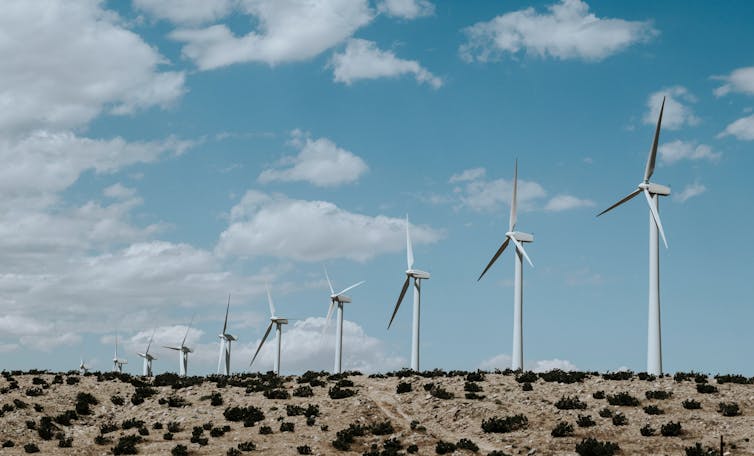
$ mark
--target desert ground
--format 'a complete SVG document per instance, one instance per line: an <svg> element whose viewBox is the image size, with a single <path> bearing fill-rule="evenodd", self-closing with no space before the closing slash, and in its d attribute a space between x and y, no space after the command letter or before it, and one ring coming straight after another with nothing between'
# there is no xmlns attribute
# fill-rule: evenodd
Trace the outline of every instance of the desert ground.
<svg viewBox="0 0 754 456"><path fill-rule="evenodd" d="M40 454L58 455L151 454L232 455L251 454L388 455L403 454L556 455L613 454L576 447L587 438L619 445L614 454L673 455L717 454L722 434L727 454L754 454L754 384L740 376L711 377L694 373L656 378L646 375L551 372L547 374L500 372L494 373L433 371L419 374L406 371L382 375L308 373L302 376L247 375L179 378L169 373L151 379L110 373L5 372L0 380L0 454L25 454L38 448ZM562 437L551 435L561 421ZM700 442L704 451L686 452Z"/></svg>

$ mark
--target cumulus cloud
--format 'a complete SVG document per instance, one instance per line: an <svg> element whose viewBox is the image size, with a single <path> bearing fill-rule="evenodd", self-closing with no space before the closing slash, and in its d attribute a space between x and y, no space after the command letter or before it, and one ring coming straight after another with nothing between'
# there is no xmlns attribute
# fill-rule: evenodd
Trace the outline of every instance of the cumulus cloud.
<svg viewBox="0 0 754 456"><path fill-rule="evenodd" d="M399 251L405 247L405 220L381 215L371 216L349 212L329 202L290 199L282 195L271 195L251 190L246 193L242 199L231 211L231 224L220 236L216 249L220 255L246 256L263 255L302 261L320 261L338 258L345 258L363 262L382 253ZM414 244L434 243L443 236L440 232L430 227L412 225L411 231Z"/></svg>
<svg viewBox="0 0 754 456"><path fill-rule="evenodd" d="M589 11L589 5L581 0L563 0L547 7L547 12L539 13L532 7L500 15L489 21L477 23L463 30L468 40L459 48L463 60L484 62L498 59L506 53L514 55L523 52L543 58L551 57L562 60L569 59L579 59L589 61L598 61L619 52L636 43L648 41L658 33L649 22L633 21L608 18L600 18Z"/></svg>
<svg viewBox="0 0 754 456"><path fill-rule="evenodd" d="M724 81L724 84L714 90L714 94L719 97L732 93L742 93L752 95L754 95L754 67L743 67L735 70L726 76L718 76L714 79L719 79Z"/></svg>
<svg viewBox="0 0 754 456"><path fill-rule="evenodd" d="M347 39L358 29L370 22L374 15L367 0L242 0L239 7L256 24L254 30L244 36L236 36L224 23L204 28L185 28L176 30L169 35L172 39L185 43L181 53L193 61L202 70L209 70L244 62L262 62L270 65L311 59Z"/></svg>
<svg viewBox="0 0 754 456"><path fill-rule="evenodd" d="M298 130L293 130L290 143L300 151L296 157L286 157L279 163L283 167L264 170L257 179L264 184L274 181L304 181L320 187L331 187L357 181L362 174L366 172L368 168L364 160L347 150L338 147L334 142L327 138L311 139L309 135Z"/></svg>
<svg viewBox="0 0 754 456"><path fill-rule="evenodd" d="M183 72L160 71L160 67L167 62L156 50L137 35L123 27L121 19L114 12L102 9L102 1L69 2L62 0L42 0L35 2L20 0L9 0L3 3L3 13L0 17L0 29L5 37L0 42L0 59L3 63L3 70L0 74L0 130L17 133L37 129L64 129L82 126L105 110L119 115L154 106L166 106L175 102L185 91Z"/></svg>
<svg viewBox="0 0 754 456"><path fill-rule="evenodd" d="M693 197L703 194L707 190L705 186L697 182L692 184L687 185L680 193L674 195L673 198L676 201L682 203Z"/></svg>
<svg viewBox="0 0 754 456"><path fill-rule="evenodd" d="M547 372L556 369L567 371L577 370L576 366L568 360L555 359L547 360L530 361L524 363L525 370L537 372ZM480 362L479 369L490 371L496 369L502 370L511 368L512 357L507 354L499 354Z"/></svg>
<svg viewBox="0 0 754 456"><path fill-rule="evenodd" d="M712 162L718 162L722 154L718 152L714 152L710 146L703 144L698 145L692 142L687 142L680 140L676 140L671 142L662 144L659 148L660 161L668 165L684 160L696 161L701 160L706 160Z"/></svg>
<svg viewBox="0 0 754 456"><path fill-rule="evenodd" d="M334 80L349 85L358 80L385 78L393 78L408 74L413 76L418 83L425 83L436 89L440 88L443 83L442 79L431 73L414 60L399 59L392 51L380 50L374 42L361 39L350 39L343 53L337 53L331 58L329 66L333 68Z"/></svg>
<svg viewBox="0 0 754 456"><path fill-rule="evenodd" d="M739 119L733 122L726 127L724 131L718 134L718 138L728 136L732 136L740 140L750 141L754 140L754 115L750 115Z"/></svg>
<svg viewBox="0 0 754 456"><path fill-rule="evenodd" d="M163 19L180 24L196 24L214 21L225 16L231 11L234 4L234 0L133 0L133 4L135 8L141 10L158 19Z"/></svg>
<svg viewBox="0 0 754 456"><path fill-rule="evenodd" d="M646 104L648 109L643 118L643 123L651 125L656 125L658 119L663 97L666 98L663 115L662 124L663 129L676 130L686 126L693 126L698 124L700 120L694 113L689 104L697 101L696 97L689 92L685 87L679 86L674 86L652 93L649 97Z"/></svg>
<svg viewBox="0 0 754 456"><path fill-rule="evenodd" d="M461 205L476 211L487 211L496 210L499 206L510 204L513 186L512 180L498 179L490 180L484 179L484 173L480 173L478 169L468 170L453 176L449 180L464 184L454 188L454 192L458 197ZM535 201L548 195L539 183L519 179L517 196L519 205L523 209L532 209ZM462 176L464 180L459 180Z"/></svg>
<svg viewBox="0 0 754 456"><path fill-rule="evenodd" d="M561 194L555 196L548 201L544 208L545 211L557 212L579 208L593 207L595 205L594 201L587 199L582 199L571 195Z"/></svg>
<svg viewBox="0 0 754 456"><path fill-rule="evenodd" d="M420 17L429 16L435 13L435 5L428 0L383 0L377 7L379 11L388 15L405 19L414 19Z"/></svg>
<svg viewBox="0 0 754 456"><path fill-rule="evenodd" d="M486 173L486 168L478 168L467 169L459 173L452 175L449 180L449 183L453 184L463 182L473 181L484 177Z"/></svg>

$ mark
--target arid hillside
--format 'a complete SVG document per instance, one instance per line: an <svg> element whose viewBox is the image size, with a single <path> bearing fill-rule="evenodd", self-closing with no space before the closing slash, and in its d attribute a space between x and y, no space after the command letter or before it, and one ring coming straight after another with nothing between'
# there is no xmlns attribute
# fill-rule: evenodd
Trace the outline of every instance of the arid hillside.
<svg viewBox="0 0 754 456"><path fill-rule="evenodd" d="M754 384L740 376L709 377L693 373L657 378L645 375L549 372L545 374L502 372L496 373L431 371L419 374L404 371L390 374L369 376L356 373L337 376L311 372L299 377L285 377L250 375L182 379L167 373L150 380L126 375L30 372L4 372L0 382L0 454L24 454L38 450L40 454L102 455L106 454L229 455L258 454L281 455L313 454L326 455L468 454L489 455L713 455L720 447L720 435L724 437L726 453L734 455L754 454Z"/></svg>

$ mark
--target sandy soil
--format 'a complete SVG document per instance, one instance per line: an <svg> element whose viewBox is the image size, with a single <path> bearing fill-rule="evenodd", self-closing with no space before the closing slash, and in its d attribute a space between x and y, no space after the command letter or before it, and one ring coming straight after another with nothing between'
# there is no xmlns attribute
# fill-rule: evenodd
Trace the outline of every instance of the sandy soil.
<svg viewBox="0 0 754 456"><path fill-rule="evenodd" d="M219 388L213 381L176 390L160 386L156 395L136 407L129 402L135 387L118 379L98 381L97 375L81 376L78 385L53 384L53 374L18 374L13 376L19 387L0 394L0 405L7 409L0 419L0 443L11 439L16 446L0 449L0 454L25 454L23 446L31 441L39 446L41 454L111 455L114 444L97 445L94 441L104 423L120 424L130 418L143 420L149 432L137 446L139 454L169 454L176 444L186 445L191 455L223 455L241 442L252 441L257 447L251 454L296 455L298 446L309 445L313 454L360 455L391 437L399 438L405 455L408 445L417 444L420 455L433 455L438 441L456 442L465 437L478 444L480 456L496 450L512 455L576 455L575 445L587 436L620 444L620 454L684 455L684 448L700 442L707 446L719 447L719 437L724 436L730 455L754 454L754 389L754 385L709 382L720 390L716 394L699 394L694 381L677 382L668 377L653 380L606 380L596 375L574 384L535 382L532 391L524 392L514 375L489 374L479 383L485 398L480 400L464 400L464 376L429 378L411 376L406 378L350 376L356 395L342 399L330 399L328 389L336 383L323 376L326 386L313 387L314 397L279 399L266 399L262 392L247 393L245 388L230 386ZM73 437L72 448L58 448L58 439L43 440L36 430L27 429L27 420L34 420L38 426L43 415L54 417L74 408L78 392L87 392L99 399L99 404L91 407L92 414L73 420L69 426L56 426L68 437ZM393 435L357 437L350 451L340 451L331 446L337 432L352 423L368 424L390 420L395 431ZM504 417L522 413L529 419L527 428L508 433L484 433L481 427L482 420L495 416ZM252 427L226 420L223 413L227 406L259 406L266 418ZM209 431L203 432L210 442L205 446L190 442L193 427L210 422L218 428L228 424L232 430L219 437L210 437ZM609 395L625 391L642 401L639 407L609 406L606 400L592 398L598 390ZM315 424L309 427L304 416L286 416L286 404L303 406L317 405L321 412ZM576 396L588 405L585 410L560 410L553 405L563 396ZM550 432L560 420L574 424L574 436L554 438ZM660 437L660 427L670 421L680 422L684 433L678 437ZM175 433L172 442L162 439L166 429L152 429L157 421L165 426L171 421L181 423L182 431ZM454 399L438 399L422 387L430 381L453 393ZM601 418L597 412L606 407L628 418L628 425L615 426L610 418ZM740 416L726 417L717 411L720 402L736 402L742 411ZM41 396L31 397L26 394L36 376L48 382ZM159 404L159 399L175 396L185 399L191 405L179 408ZM668 400L647 400L644 393L652 389L673 392ZM575 425L577 415L590 415L597 424L593 427L582 428ZM685 410L680 402L691 398L701 402L700 410ZM105 435L117 441L120 436L137 434L137 429L118 430ZM647 423L656 428L658 436L643 437L638 430ZM396 386L400 381L412 383L412 392L397 395ZM224 404L212 407L207 396L220 391ZM653 404L664 410L664 414L649 416L642 407ZM300 386L294 377L287 377L284 386L289 392ZM294 432L280 432L280 422L294 422ZM113 394L125 398L125 405L115 405L110 401ZM273 435L261 435L258 430L264 425L272 427ZM16 399L28 404L27 408L9 407ZM0 389L9 387L8 378L0 378ZM454 454L473 454L467 450L457 450ZM43 407L42 411L35 411L34 404Z"/></svg>

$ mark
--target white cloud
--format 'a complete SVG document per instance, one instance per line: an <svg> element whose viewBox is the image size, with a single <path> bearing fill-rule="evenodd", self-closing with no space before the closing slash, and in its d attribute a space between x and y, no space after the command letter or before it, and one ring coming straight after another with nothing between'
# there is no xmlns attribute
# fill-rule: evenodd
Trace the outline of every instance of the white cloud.
<svg viewBox="0 0 754 456"><path fill-rule="evenodd" d="M281 357L281 370L287 373L300 373L310 370L331 370L334 362L334 324L329 324L329 329L323 336L322 331L325 320L323 317L311 317L283 326ZM343 320L343 370L359 370L366 373L391 371L407 366L405 358L386 352L385 344L380 340L367 334L361 326L349 320ZM275 352L275 335L271 332L251 370L268 371L272 369ZM261 337L239 350L239 355L246 363L246 367L261 339ZM265 331L260 325L259 332Z"/></svg>
<svg viewBox="0 0 754 456"><path fill-rule="evenodd" d="M63 0L43 0L32 2L21 0L8 0L3 3L3 13L0 17L0 28L5 39L0 40L0 59L3 63L3 69L0 73L0 130L17 133L37 129L62 129L82 126L104 110L119 114L153 106L166 106L175 102L184 92L184 74L180 72L162 72L158 68L167 62L159 53L136 34L124 28L119 17L111 11L102 9L100 1L71 2Z"/></svg>
<svg viewBox="0 0 754 456"><path fill-rule="evenodd" d="M548 201L544 208L545 211L557 212L579 208L593 207L595 204L592 200L579 198L571 195L561 194L555 196Z"/></svg>
<svg viewBox="0 0 754 456"><path fill-rule="evenodd" d="M718 138L728 136L733 136L740 140L750 141L754 140L754 115L749 115L751 116L744 117L737 120L727 126L724 131L718 134Z"/></svg>
<svg viewBox="0 0 754 456"><path fill-rule="evenodd" d="M370 216L349 212L329 202L290 199L282 195L269 195L256 191L248 191L237 205L232 208L230 225L220 236L216 249L220 255L248 256L265 255L302 261L320 261L339 258L346 258L358 261L364 261L383 253L399 251L405 247L405 219L382 216ZM412 225L411 231L414 244L434 243L442 237L441 233L430 227Z"/></svg>
<svg viewBox="0 0 754 456"><path fill-rule="evenodd" d="M390 16L399 17L405 19L414 19L420 17L433 15L436 7L428 0L384 0L378 4L378 11L386 14Z"/></svg>
<svg viewBox="0 0 754 456"><path fill-rule="evenodd" d="M257 179L264 184L274 181L304 181L320 187L331 187L357 181L362 174L366 172L368 168L364 160L347 150L340 148L332 141L326 138L321 138L313 140L306 134L298 130L293 130L290 143L300 151L296 157L285 157L281 162L284 168L264 170Z"/></svg>
<svg viewBox="0 0 754 456"><path fill-rule="evenodd" d="M506 205L510 204L513 186L511 181L503 179L484 180L484 168L475 168L450 177L450 182L463 183L463 186L454 187L454 191L457 195L461 205L476 211L489 211L497 209L501 205ZM531 209L535 201L546 196L546 191L539 183L518 179L518 199L519 207L525 209Z"/></svg>
<svg viewBox="0 0 754 456"><path fill-rule="evenodd" d="M726 83L714 90L714 94L719 97L732 93L742 93L752 95L754 95L754 67L745 67L734 70L730 75L714 77L717 79L721 79Z"/></svg>
<svg viewBox="0 0 754 456"><path fill-rule="evenodd" d="M517 54L522 51L542 58L551 57L563 60L568 59L580 59L588 61L598 61L623 50L635 43L648 41L657 34L649 22L629 21L620 19L600 18L589 12L589 5L579 0L563 0L547 7L548 12L540 14L532 7L500 15L489 21L477 23L463 30L469 40L460 47L461 57L468 61L487 61L499 59L504 53Z"/></svg>
<svg viewBox="0 0 754 456"><path fill-rule="evenodd" d="M133 0L133 5L138 9L144 11L153 16L159 19L165 19L174 23L185 24L196 24L213 21L223 17L231 11L235 0Z"/></svg>
<svg viewBox="0 0 754 456"><path fill-rule="evenodd" d="M449 183L457 183L477 180L485 176L486 172L485 168L478 167L480 168L475 168L467 169L459 173L452 175L449 180Z"/></svg>
<svg viewBox="0 0 754 456"><path fill-rule="evenodd" d="M578 369L570 361L557 359L543 360L525 362L525 370L537 372L547 372L556 369L567 371L573 371ZM482 361L479 366L480 369L490 371L495 369L499 369L503 370L511 368L512 357L507 354L499 354L488 359Z"/></svg>
<svg viewBox="0 0 754 456"><path fill-rule="evenodd" d="M241 0L241 10L252 18L256 25L255 30L243 36L237 36L225 25L215 25L202 29L179 29L170 34L172 39L186 43L182 50L184 55L194 61L201 70L208 70L244 62L261 62L273 65L288 62L308 60L344 41L358 29L371 21L374 14L367 0Z"/></svg>
<svg viewBox="0 0 754 456"><path fill-rule="evenodd" d="M705 186L697 182L692 184L687 185L681 192L673 196L674 200L682 203L693 197L703 194L707 190Z"/></svg>
<svg viewBox="0 0 754 456"><path fill-rule="evenodd" d="M349 85L356 81L364 79L393 78L408 74L413 75L418 83L425 83L436 89L440 88L443 83L442 79L431 73L414 60L408 60L397 58L393 52L380 50L374 42L361 39L350 39L347 44L346 49L341 53L334 54L330 61L329 66L333 68L334 80Z"/></svg>
<svg viewBox="0 0 754 456"><path fill-rule="evenodd" d="M663 97L666 97L662 122L663 129L676 130L684 126L693 126L698 124L700 120L693 112L688 103L695 103L697 100L695 96L688 92L687 88L680 86L674 86L652 93L649 97L646 104L648 110L643 117L643 123L651 125L656 125L658 119Z"/></svg>
<svg viewBox="0 0 754 456"><path fill-rule="evenodd" d="M685 142L681 140L678 140L662 144L659 148L660 161L670 165L682 160L689 160L693 161L702 160L707 160L711 162L717 162L721 157L721 153L713 151L710 146L703 144L697 144L690 142Z"/></svg>
<svg viewBox="0 0 754 456"><path fill-rule="evenodd" d="M125 186L120 183L116 183L104 189L103 194L108 197L115 199L128 199L132 198L136 196L136 190Z"/></svg>

